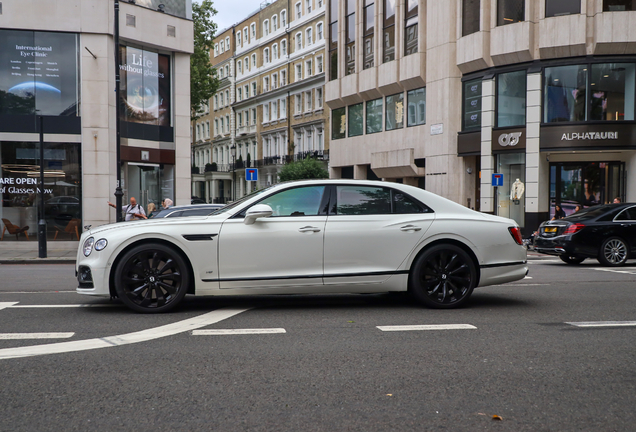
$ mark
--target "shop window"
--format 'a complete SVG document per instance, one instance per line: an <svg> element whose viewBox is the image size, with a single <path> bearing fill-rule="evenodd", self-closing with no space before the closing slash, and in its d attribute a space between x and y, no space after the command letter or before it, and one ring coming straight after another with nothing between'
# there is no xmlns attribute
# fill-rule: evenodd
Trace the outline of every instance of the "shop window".
<svg viewBox="0 0 636 432"><path fill-rule="evenodd" d="M481 110L482 88L482 84L481 79L464 82L463 95L463 108L462 131L475 131L481 129Z"/></svg>
<svg viewBox="0 0 636 432"><path fill-rule="evenodd" d="M605 12L610 11L608 12L619 11L631 11L636 10L636 1L632 0L603 0L603 11Z"/></svg>
<svg viewBox="0 0 636 432"><path fill-rule="evenodd" d="M363 69L367 69L374 66L374 54L375 12L375 0L365 0L364 7L364 42Z"/></svg>
<svg viewBox="0 0 636 432"><path fill-rule="evenodd" d="M329 4L330 12L329 35L329 53L330 61L329 80L336 80L338 77L338 8L339 0L330 0L330 6Z"/></svg>
<svg viewBox="0 0 636 432"><path fill-rule="evenodd" d="M544 123L583 121L587 120L586 97L587 92L588 70L588 65L561 66L560 67L546 68L544 81L545 85L544 94Z"/></svg>
<svg viewBox="0 0 636 432"><path fill-rule="evenodd" d="M338 139L345 138L346 124L346 109L344 108L332 109L332 139Z"/></svg>
<svg viewBox="0 0 636 432"><path fill-rule="evenodd" d="M403 101L404 97L403 93L399 93L391 96L386 96L386 130L392 130L396 129L403 128L404 124L404 110Z"/></svg>
<svg viewBox="0 0 636 432"><path fill-rule="evenodd" d="M383 98L372 100L366 102L366 133L370 134L383 131L382 125L383 107Z"/></svg>
<svg viewBox="0 0 636 432"><path fill-rule="evenodd" d="M345 20L346 26L346 48L345 46L346 54L346 65L345 74L348 75L355 72L355 35L356 31L355 20L355 12L356 0L346 0L346 10L345 12L346 16Z"/></svg>
<svg viewBox="0 0 636 432"><path fill-rule="evenodd" d="M405 48L404 56L418 52L418 0L407 0L407 6L405 22L405 43L404 50Z"/></svg>
<svg viewBox="0 0 636 432"><path fill-rule="evenodd" d="M383 41L383 62L385 63L395 59L395 24L396 0L384 0Z"/></svg>
<svg viewBox="0 0 636 432"><path fill-rule="evenodd" d="M526 120L526 71L519 71L497 75L497 121L496 125L499 127L518 126L525 126Z"/></svg>
<svg viewBox="0 0 636 432"><path fill-rule="evenodd" d="M635 87L636 81L635 77L636 65L632 64L608 63L610 64L591 64L590 94L590 121L611 121L634 120L634 105Z"/></svg>
<svg viewBox="0 0 636 432"><path fill-rule="evenodd" d="M498 0L497 8L497 25L501 26L523 21L525 20L525 0Z"/></svg>
<svg viewBox="0 0 636 432"><path fill-rule="evenodd" d="M363 135L363 104L359 103L348 107L348 137Z"/></svg>
<svg viewBox="0 0 636 432"><path fill-rule="evenodd" d="M407 99L408 113L407 126L411 126L422 125L426 123L426 88L412 90L407 92Z"/></svg>
<svg viewBox="0 0 636 432"><path fill-rule="evenodd" d="M463 0L462 7L462 36L466 36L478 32L480 29L480 0Z"/></svg>
<svg viewBox="0 0 636 432"><path fill-rule="evenodd" d="M502 173L504 178L504 187L497 187L496 205L497 211L497 215L515 220L520 227L525 227L525 176L526 168L525 153L506 153L497 155L497 173Z"/></svg>
<svg viewBox="0 0 636 432"><path fill-rule="evenodd" d="M579 14L581 11L581 0L546 0L545 6L546 8L546 12L545 17L551 17L560 16L574 14Z"/></svg>

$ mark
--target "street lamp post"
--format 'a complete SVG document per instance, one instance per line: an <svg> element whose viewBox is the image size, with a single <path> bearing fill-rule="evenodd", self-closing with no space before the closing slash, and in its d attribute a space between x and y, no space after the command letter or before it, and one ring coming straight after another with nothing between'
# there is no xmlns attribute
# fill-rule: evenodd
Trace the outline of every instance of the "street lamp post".
<svg viewBox="0 0 636 432"><path fill-rule="evenodd" d="M119 29L119 0L114 0L114 34L115 56L115 91L116 95L115 108L116 142L116 189L114 194L116 198L116 222L122 222L122 201L123 191L121 185L121 146L120 123L120 103L119 99L120 95L120 77L119 66L121 63L120 52Z"/></svg>
<svg viewBox="0 0 636 432"><path fill-rule="evenodd" d="M236 181L235 177L236 159L236 146L234 143L230 148L232 159L232 190L232 200L235 201L236 199L236 190L235 185Z"/></svg>

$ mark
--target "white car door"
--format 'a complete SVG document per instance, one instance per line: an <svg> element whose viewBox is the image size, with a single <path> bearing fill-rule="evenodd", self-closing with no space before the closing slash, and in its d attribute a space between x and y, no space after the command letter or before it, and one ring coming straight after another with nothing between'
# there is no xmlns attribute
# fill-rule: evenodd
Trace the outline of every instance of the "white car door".
<svg viewBox="0 0 636 432"><path fill-rule="evenodd" d="M303 186L284 190L263 199L257 204L268 204L274 212L270 217L257 219L254 224L245 225L243 217L230 218L223 223L219 236L219 280L221 289L238 288L262 288L322 285L323 263L323 243L327 207L322 203L326 186Z"/></svg>
<svg viewBox="0 0 636 432"><path fill-rule="evenodd" d="M325 230L325 249L324 284L373 283L383 282L396 273L400 265L422 238L435 218L433 211L399 190L386 187L376 187L349 185L336 185L335 189L336 203L332 203Z"/></svg>

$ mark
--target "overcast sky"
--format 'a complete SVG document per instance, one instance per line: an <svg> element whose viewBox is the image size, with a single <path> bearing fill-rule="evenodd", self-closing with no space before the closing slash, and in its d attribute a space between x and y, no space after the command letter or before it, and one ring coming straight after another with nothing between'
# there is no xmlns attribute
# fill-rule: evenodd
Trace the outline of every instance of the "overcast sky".
<svg viewBox="0 0 636 432"><path fill-rule="evenodd" d="M213 0L214 7L218 11L217 15L212 19L217 25L217 29L221 30L225 29L247 17L247 15L258 9L263 0ZM194 0L199 2L199 0Z"/></svg>

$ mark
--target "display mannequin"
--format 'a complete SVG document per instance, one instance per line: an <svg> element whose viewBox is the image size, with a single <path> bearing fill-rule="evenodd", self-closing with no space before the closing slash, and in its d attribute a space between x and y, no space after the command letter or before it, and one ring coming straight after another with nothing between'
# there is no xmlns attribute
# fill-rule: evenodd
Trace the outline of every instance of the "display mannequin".
<svg viewBox="0 0 636 432"><path fill-rule="evenodd" d="M523 195L525 190L524 183L520 181L521 180L517 178L513 183L511 187L510 198L512 201L516 201L517 202L521 199Z"/></svg>

